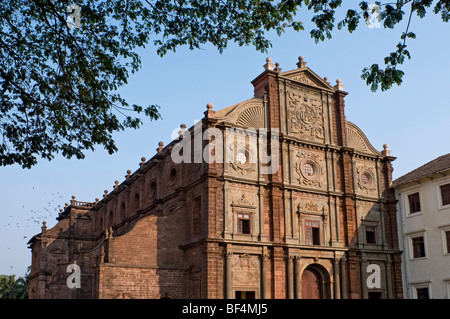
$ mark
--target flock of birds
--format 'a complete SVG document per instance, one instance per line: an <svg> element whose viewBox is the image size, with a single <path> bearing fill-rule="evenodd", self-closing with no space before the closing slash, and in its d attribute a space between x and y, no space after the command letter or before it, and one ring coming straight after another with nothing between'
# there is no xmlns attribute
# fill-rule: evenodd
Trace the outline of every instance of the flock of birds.
<svg viewBox="0 0 450 319"><path fill-rule="evenodd" d="M44 192L44 196L47 197L53 198L48 201L45 206L40 209L35 208L30 210L27 209L26 205L22 205L21 209L18 209L15 215L9 214L3 225L4 232L11 227L18 228L17 231L21 232L23 237L22 240L29 240L29 233L36 234L41 231L42 222L45 221L54 220L58 215L59 209L63 207L55 202L62 202L63 195L58 192ZM7 250L11 251L12 247L5 241L0 242L0 246L6 245ZM24 212L26 215L25 223L23 222ZM9 265L10 270L14 268L12 265ZM38 227L28 227L34 225L35 223ZM20 218L21 222L17 222L18 218ZM24 230L22 231L18 230L21 228ZM27 230L23 229L24 228L30 228ZM32 187L34 191L36 187ZM22 242L20 245L24 245ZM1 212L0 217L1 219Z"/></svg>

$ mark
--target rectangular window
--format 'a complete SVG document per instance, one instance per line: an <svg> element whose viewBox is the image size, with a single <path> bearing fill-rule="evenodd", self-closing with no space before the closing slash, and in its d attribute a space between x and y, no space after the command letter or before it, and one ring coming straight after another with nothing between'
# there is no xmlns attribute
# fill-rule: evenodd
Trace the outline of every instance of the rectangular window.
<svg viewBox="0 0 450 319"><path fill-rule="evenodd" d="M305 240L306 244L313 245L320 245L320 222L318 221L314 221L308 220L306 221L305 222Z"/></svg>
<svg viewBox="0 0 450 319"><path fill-rule="evenodd" d="M443 206L446 205L450 204L450 184L445 184L447 185L440 186L441 192L442 204Z"/></svg>
<svg viewBox="0 0 450 319"><path fill-rule="evenodd" d="M380 292L368 292L368 299L382 299L382 293Z"/></svg>
<svg viewBox="0 0 450 319"><path fill-rule="evenodd" d="M418 258L425 257L425 251L424 238L423 236L419 236L419 237L412 238L412 244L413 254L413 258Z"/></svg>
<svg viewBox="0 0 450 319"><path fill-rule="evenodd" d="M365 227L366 233L366 243L369 244L376 244L376 237L375 226L367 226Z"/></svg>
<svg viewBox="0 0 450 319"><path fill-rule="evenodd" d="M251 234L250 219L250 215L248 214L239 214L241 213L237 214L237 232L240 234Z"/></svg>
<svg viewBox="0 0 450 319"><path fill-rule="evenodd" d="M235 299L255 299L255 291L236 291L235 294Z"/></svg>
<svg viewBox="0 0 450 319"><path fill-rule="evenodd" d="M418 299L429 299L429 292L428 287L424 287L426 288L416 288L417 298Z"/></svg>
<svg viewBox="0 0 450 319"><path fill-rule="evenodd" d="M202 228L202 213L201 196L199 196L194 198L193 204L192 215L192 236L195 238L200 237Z"/></svg>
<svg viewBox="0 0 450 319"><path fill-rule="evenodd" d="M409 204L409 213L412 214L420 211L421 210L420 203L419 193L415 193L408 196Z"/></svg>
<svg viewBox="0 0 450 319"><path fill-rule="evenodd" d="M446 253L449 253L450 255L450 229L449 231L445 231L446 248Z"/></svg>

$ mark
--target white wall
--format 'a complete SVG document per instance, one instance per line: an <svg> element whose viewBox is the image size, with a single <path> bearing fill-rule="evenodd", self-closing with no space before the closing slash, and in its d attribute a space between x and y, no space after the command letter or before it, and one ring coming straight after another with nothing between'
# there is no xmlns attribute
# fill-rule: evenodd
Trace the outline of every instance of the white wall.
<svg viewBox="0 0 450 319"><path fill-rule="evenodd" d="M435 174L429 178L422 179L418 182L411 183L397 187L397 213L400 248L404 252L402 257L403 263L403 281L405 298L416 298L416 288L428 287L430 298L437 299L450 299L450 254L446 253L446 244L444 234L444 230L450 230L450 205L442 206L441 200L440 185L450 184L450 175ZM411 237L423 234L425 242L425 258L413 258L412 253ZM419 213L409 214L408 195L419 192L421 209Z"/></svg>

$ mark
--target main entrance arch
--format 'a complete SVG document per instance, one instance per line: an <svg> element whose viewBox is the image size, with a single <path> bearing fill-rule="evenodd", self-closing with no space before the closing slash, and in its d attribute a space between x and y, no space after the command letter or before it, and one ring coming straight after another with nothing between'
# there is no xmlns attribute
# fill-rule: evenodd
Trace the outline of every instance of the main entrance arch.
<svg viewBox="0 0 450 319"><path fill-rule="evenodd" d="M320 265L316 264L309 265L303 272L301 277L302 287L302 299L326 299L330 298L330 282L328 273L324 267Z"/></svg>

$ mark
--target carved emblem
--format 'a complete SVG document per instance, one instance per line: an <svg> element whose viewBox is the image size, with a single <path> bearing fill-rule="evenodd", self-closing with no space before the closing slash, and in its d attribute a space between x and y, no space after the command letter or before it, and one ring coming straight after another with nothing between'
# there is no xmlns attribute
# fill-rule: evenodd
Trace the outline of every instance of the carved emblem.
<svg viewBox="0 0 450 319"><path fill-rule="evenodd" d="M236 201L232 201L232 206L245 207L250 207L254 208L255 206L252 200L247 198L246 194L244 192Z"/></svg>
<svg viewBox="0 0 450 319"><path fill-rule="evenodd" d="M375 174L372 168L368 168L364 165L360 165L356 167L356 183L358 190L362 191L364 193L368 194L376 190L376 186L377 186Z"/></svg>
<svg viewBox="0 0 450 319"><path fill-rule="evenodd" d="M299 158L295 164L295 169L298 175L298 179L299 183L306 186L317 187L322 187L322 177L325 173L323 166L323 162L318 154L302 151L298 151L296 155Z"/></svg>
<svg viewBox="0 0 450 319"><path fill-rule="evenodd" d="M290 92L289 97L289 118L291 131L298 134L303 138L309 140L324 140L324 127L323 110L319 99L312 94L309 94L298 91L298 93Z"/></svg>
<svg viewBox="0 0 450 319"><path fill-rule="evenodd" d="M252 256L245 254L240 256L236 256L237 259L233 266L233 284L238 285L257 285L259 281L259 264L256 256Z"/></svg>
<svg viewBox="0 0 450 319"><path fill-rule="evenodd" d="M328 210L326 204L321 204L317 203L312 200L308 201L303 204L303 206L300 202L298 205L298 209L297 213L311 215L319 215L323 217L324 218L326 218L328 214Z"/></svg>
<svg viewBox="0 0 450 319"><path fill-rule="evenodd" d="M291 78L292 80L307 84L311 85L315 85L315 83L309 79L304 73L300 74Z"/></svg>
<svg viewBox="0 0 450 319"><path fill-rule="evenodd" d="M306 203L305 205L305 209L309 211L311 211L318 212L319 210L319 209L318 205L311 200L311 201Z"/></svg>
<svg viewBox="0 0 450 319"><path fill-rule="evenodd" d="M228 146L228 151L233 154L233 158L231 158L230 165L234 170L242 175L249 173L255 173L257 169L256 162L256 158L254 153L253 148L248 147L244 147L238 148L237 144L231 143Z"/></svg>

